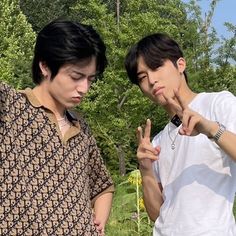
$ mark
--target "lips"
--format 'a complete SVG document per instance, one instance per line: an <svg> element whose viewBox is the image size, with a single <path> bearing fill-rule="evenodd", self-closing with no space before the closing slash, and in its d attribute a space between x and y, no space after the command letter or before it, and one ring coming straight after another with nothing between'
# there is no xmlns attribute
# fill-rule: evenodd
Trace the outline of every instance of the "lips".
<svg viewBox="0 0 236 236"><path fill-rule="evenodd" d="M158 87L154 89L153 90L152 94L155 96L160 95L158 94L162 94L164 87L165 86L161 86L159 87Z"/></svg>
<svg viewBox="0 0 236 236"><path fill-rule="evenodd" d="M78 103L81 102L82 98L83 97L72 97L73 102L74 102Z"/></svg>

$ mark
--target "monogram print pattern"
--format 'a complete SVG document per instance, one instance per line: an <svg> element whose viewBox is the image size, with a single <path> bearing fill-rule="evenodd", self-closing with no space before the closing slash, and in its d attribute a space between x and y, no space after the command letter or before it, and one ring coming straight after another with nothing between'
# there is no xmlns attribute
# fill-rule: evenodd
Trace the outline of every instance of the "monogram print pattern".
<svg viewBox="0 0 236 236"><path fill-rule="evenodd" d="M0 236L21 235L40 235L44 236L51 235L75 235L94 236L99 235L93 222L92 203L90 201L103 192L113 188L112 181L107 171L99 153L96 143L87 125L81 117L75 122L78 126L72 126L73 131L78 130L66 142L62 140L57 128L56 123L53 123L49 117L45 108L33 106L25 94L21 92L17 92L6 85L0 85L0 138Z"/></svg>

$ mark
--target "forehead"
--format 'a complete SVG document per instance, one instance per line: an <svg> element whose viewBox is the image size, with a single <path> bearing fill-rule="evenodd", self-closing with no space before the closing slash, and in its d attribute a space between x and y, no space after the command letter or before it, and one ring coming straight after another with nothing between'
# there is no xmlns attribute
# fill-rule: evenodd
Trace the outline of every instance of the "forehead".
<svg viewBox="0 0 236 236"><path fill-rule="evenodd" d="M145 62L143 57L141 56L139 56L137 60L137 73L138 73L144 70L148 69L148 67Z"/></svg>
<svg viewBox="0 0 236 236"><path fill-rule="evenodd" d="M76 63L69 63L65 64L61 67L61 71L62 70L66 72L71 72L92 73L96 73L96 58L94 57L90 57L92 58L87 58L83 60Z"/></svg>

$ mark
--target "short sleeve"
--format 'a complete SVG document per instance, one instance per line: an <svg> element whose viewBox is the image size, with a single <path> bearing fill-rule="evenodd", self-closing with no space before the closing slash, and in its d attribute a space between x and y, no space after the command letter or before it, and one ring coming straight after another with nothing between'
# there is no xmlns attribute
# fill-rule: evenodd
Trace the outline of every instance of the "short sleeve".
<svg viewBox="0 0 236 236"><path fill-rule="evenodd" d="M224 92L220 92L218 96L216 97L213 108L213 114L215 118L215 120L221 123L226 126L226 129L236 134L236 97L231 93L227 91L222 91Z"/></svg>
<svg viewBox="0 0 236 236"><path fill-rule="evenodd" d="M109 188L113 191L113 182L109 173L100 154L100 152L96 143L95 138L91 135L89 139L90 140L89 151L89 182L91 194L90 195L91 200L95 198L95 197L103 192Z"/></svg>

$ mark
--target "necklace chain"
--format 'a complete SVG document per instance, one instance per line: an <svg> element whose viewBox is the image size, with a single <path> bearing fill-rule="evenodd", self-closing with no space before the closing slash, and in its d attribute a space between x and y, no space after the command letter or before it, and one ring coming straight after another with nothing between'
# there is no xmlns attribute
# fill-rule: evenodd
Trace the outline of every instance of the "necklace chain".
<svg viewBox="0 0 236 236"><path fill-rule="evenodd" d="M57 119L58 123L59 122L66 120L66 115L65 115L61 118Z"/></svg>
<svg viewBox="0 0 236 236"><path fill-rule="evenodd" d="M66 116L65 114L64 117L59 119L57 119L58 125L59 125L59 129L61 130L66 126L70 125Z"/></svg>
<svg viewBox="0 0 236 236"><path fill-rule="evenodd" d="M178 135L178 130L173 140L172 136L171 138L170 131L170 123L168 126L168 135L171 141L171 149L174 150L176 146L175 142Z"/></svg>

